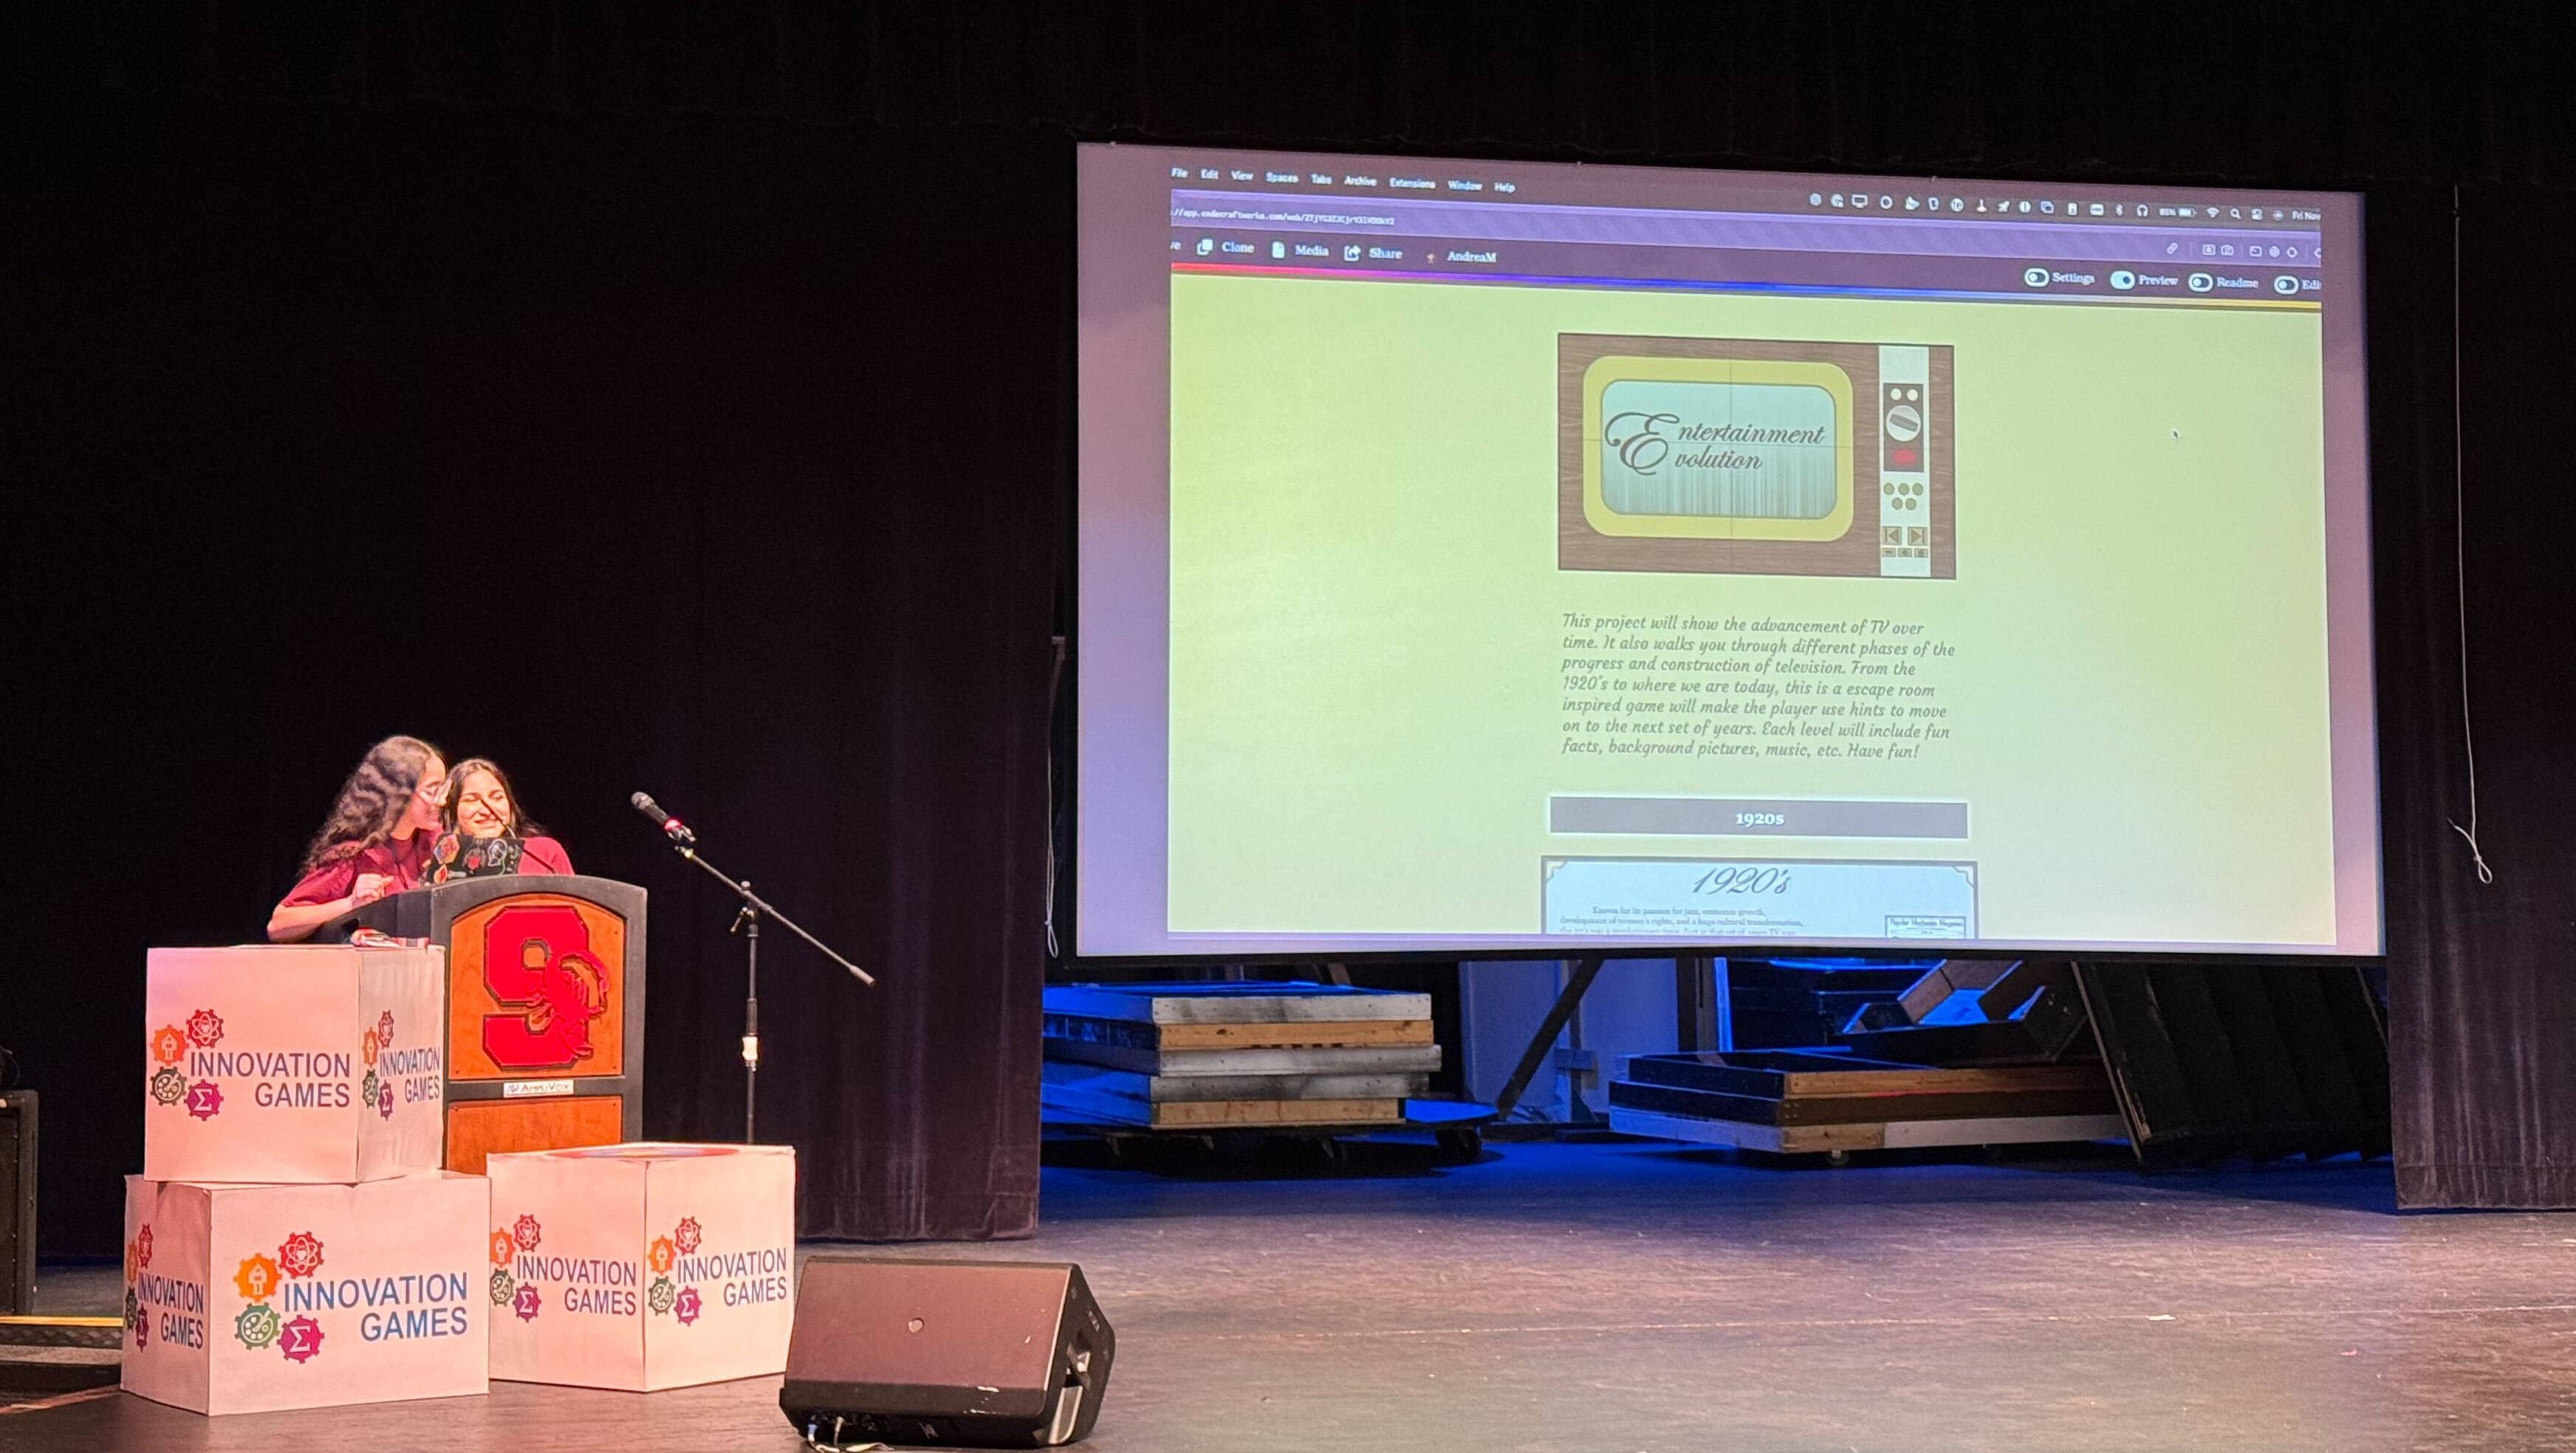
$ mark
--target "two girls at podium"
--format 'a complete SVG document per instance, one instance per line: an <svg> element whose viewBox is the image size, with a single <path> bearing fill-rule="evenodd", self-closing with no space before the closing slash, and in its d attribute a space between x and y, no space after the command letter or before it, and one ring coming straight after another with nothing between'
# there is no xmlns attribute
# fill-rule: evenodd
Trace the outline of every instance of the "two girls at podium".
<svg viewBox="0 0 2576 1453"><path fill-rule="evenodd" d="M474 758L449 769L437 749L416 738L396 735L375 745L348 778L302 859L303 876L273 911L266 930L271 941L299 941L324 924L388 894L463 878L522 872L569 875L574 870L562 845L522 814L504 773L490 759Z"/></svg>

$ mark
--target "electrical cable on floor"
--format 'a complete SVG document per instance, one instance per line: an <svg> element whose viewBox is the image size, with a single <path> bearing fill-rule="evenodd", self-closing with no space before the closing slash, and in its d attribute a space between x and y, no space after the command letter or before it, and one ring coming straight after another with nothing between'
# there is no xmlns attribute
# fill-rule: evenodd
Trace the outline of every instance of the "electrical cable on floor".
<svg viewBox="0 0 2576 1453"><path fill-rule="evenodd" d="M2468 793L2468 824L2464 828L2456 818L2450 820L2451 828L2463 838L2470 849L2478 882L2490 886L2496 878L2478 843L2478 799L2469 685L2468 638L2466 623L2463 366L2461 350L2462 271L2460 189L2453 186L2453 360L2455 528L2455 570L2464 756L2466 761Z"/></svg>
<svg viewBox="0 0 2576 1453"><path fill-rule="evenodd" d="M822 1438L819 1417L810 1419L802 1432L806 1447L814 1453L888 1453L892 1445L881 1441L852 1444L839 1442L846 1420L844 1416L834 1416L831 1439Z"/></svg>

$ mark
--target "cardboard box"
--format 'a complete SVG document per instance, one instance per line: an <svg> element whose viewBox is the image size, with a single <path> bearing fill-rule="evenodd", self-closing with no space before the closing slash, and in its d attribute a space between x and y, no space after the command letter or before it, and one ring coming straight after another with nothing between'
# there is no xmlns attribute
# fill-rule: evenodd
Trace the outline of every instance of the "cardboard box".
<svg viewBox="0 0 2576 1453"><path fill-rule="evenodd" d="M443 949L289 945L152 950L148 957L143 1081L146 1127L143 1175L155 1181L347 1184L439 1170L443 1152Z"/></svg>
<svg viewBox="0 0 2576 1453"><path fill-rule="evenodd" d="M485 1393L492 1309L485 1286L482 1226L489 1210L487 1181L435 1171L352 1186L209 1184L127 1178L123 1389L173 1406L216 1414Z"/></svg>
<svg viewBox="0 0 2576 1453"><path fill-rule="evenodd" d="M495 1306L491 1371L494 1378L643 1391L782 1372L793 1319L795 1162L792 1147L645 1143L496 1155L486 1165L493 1189L489 1257L490 1297Z"/></svg>

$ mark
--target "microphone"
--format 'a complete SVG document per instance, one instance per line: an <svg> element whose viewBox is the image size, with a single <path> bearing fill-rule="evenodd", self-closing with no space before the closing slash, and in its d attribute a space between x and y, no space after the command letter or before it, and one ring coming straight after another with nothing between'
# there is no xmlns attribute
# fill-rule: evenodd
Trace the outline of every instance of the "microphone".
<svg viewBox="0 0 2576 1453"><path fill-rule="evenodd" d="M639 791L631 794L630 803L640 813L658 825L673 842L682 846L694 846L695 835L683 822L660 807L649 794Z"/></svg>

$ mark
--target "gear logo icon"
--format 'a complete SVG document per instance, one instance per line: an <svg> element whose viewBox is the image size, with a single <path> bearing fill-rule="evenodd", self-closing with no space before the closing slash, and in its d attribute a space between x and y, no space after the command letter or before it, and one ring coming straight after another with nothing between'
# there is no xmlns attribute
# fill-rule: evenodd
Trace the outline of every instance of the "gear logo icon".
<svg viewBox="0 0 2576 1453"><path fill-rule="evenodd" d="M492 1263L497 1266L507 1266L512 1259L515 1249L515 1243L510 1233L502 1230L496 1230L492 1233L489 1245L489 1252Z"/></svg>
<svg viewBox="0 0 2576 1453"><path fill-rule="evenodd" d="M375 1102L381 1082L375 1070L370 1067L363 1076L360 1088L360 1098L362 1103L371 1104Z"/></svg>
<svg viewBox="0 0 2576 1453"><path fill-rule="evenodd" d="M394 1041L395 1020L391 1010L387 1009L381 1013L377 1022L376 1031L380 1046L390 1048Z"/></svg>
<svg viewBox="0 0 2576 1453"><path fill-rule="evenodd" d="M516 1245L523 1251L534 1251L539 1247L542 1237L541 1224L532 1214L523 1214L515 1219L512 1234Z"/></svg>
<svg viewBox="0 0 2576 1453"><path fill-rule="evenodd" d="M380 1084L376 1094L376 1104L381 1117L389 1120L394 1112L394 1093L389 1083Z"/></svg>
<svg viewBox="0 0 2576 1453"><path fill-rule="evenodd" d="M648 1303L655 1314L668 1314L676 1302L676 1289L668 1277L660 1277L653 1282L648 1292Z"/></svg>
<svg viewBox="0 0 2576 1453"><path fill-rule="evenodd" d="M324 1338L323 1328L309 1316L300 1316L283 1324L278 1342L281 1353L286 1359L301 1365L319 1354Z"/></svg>
<svg viewBox="0 0 2576 1453"><path fill-rule="evenodd" d="M369 1078L373 1079L373 1069L377 1062L382 1045L377 1032L371 1028L363 1034L361 1044L361 1054L362 1060L369 1070Z"/></svg>
<svg viewBox="0 0 2576 1453"><path fill-rule="evenodd" d="M492 1272L489 1283L490 1299L496 1307L510 1305L516 1288L516 1283L510 1271L505 1267L499 1267Z"/></svg>
<svg viewBox="0 0 2576 1453"><path fill-rule="evenodd" d="M299 1231L291 1235L279 1248L278 1266L287 1276L293 1278L310 1277L323 1266L323 1243L308 1231Z"/></svg>
<svg viewBox="0 0 2576 1453"><path fill-rule="evenodd" d="M657 1237L648 1246L647 1261L651 1269L658 1274L666 1274L673 1269L676 1254L672 1239L665 1237Z"/></svg>
<svg viewBox="0 0 2576 1453"><path fill-rule="evenodd" d="M166 1026L154 1032L151 1041L151 1052L156 1062L165 1066L176 1065L184 1055L187 1043L184 1033L175 1026Z"/></svg>
<svg viewBox="0 0 2576 1453"><path fill-rule="evenodd" d="M189 1016L186 1031L188 1040L200 1048L211 1048L220 1043L224 1033L223 1019L211 1010L199 1009Z"/></svg>
<svg viewBox="0 0 2576 1453"><path fill-rule="evenodd" d="M519 1284L512 1302L512 1309L522 1322L531 1322L538 1316L541 1309L542 1300L538 1287L532 1282Z"/></svg>
<svg viewBox="0 0 2576 1453"><path fill-rule="evenodd" d="M187 1089L185 1077L176 1066L167 1066L156 1072L150 1082L150 1093L153 1100L164 1107L178 1105L186 1097Z"/></svg>
<svg viewBox="0 0 2576 1453"><path fill-rule="evenodd" d="M274 1293L281 1281L279 1265L265 1254L256 1254L241 1262L233 1279L238 1292L247 1302L264 1302Z"/></svg>
<svg viewBox="0 0 2576 1453"><path fill-rule="evenodd" d="M681 1220L678 1224L673 1239L680 1254L695 1254L702 1244L702 1226L693 1216Z"/></svg>
<svg viewBox="0 0 2576 1453"><path fill-rule="evenodd" d="M234 1333L238 1341L245 1347L254 1350L267 1347L276 1341L280 1334L282 1323L276 1312L266 1305L254 1304L244 1308L236 1319Z"/></svg>
<svg viewBox="0 0 2576 1453"><path fill-rule="evenodd" d="M699 1292L693 1285L680 1289L676 1299L674 1313L678 1321L683 1324L692 1324L701 1316L702 1304Z"/></svg>
<svg viewBox="0 0 2576 1453"><path fill-rule="evenodd" d="M148 1268L151 1262L153 1251L154 1233L148 1224L139 1230L136 1242L138 1267Z"/></svg>
<svg viewBox="0 0 2576 1453"><path fill-rule="evenodd" d="M201 1121L208 1120L221 1112L224 1098L219 1087L209 1080L199 1080L187 1088L184 1097L187 1114Z"/></svg>

